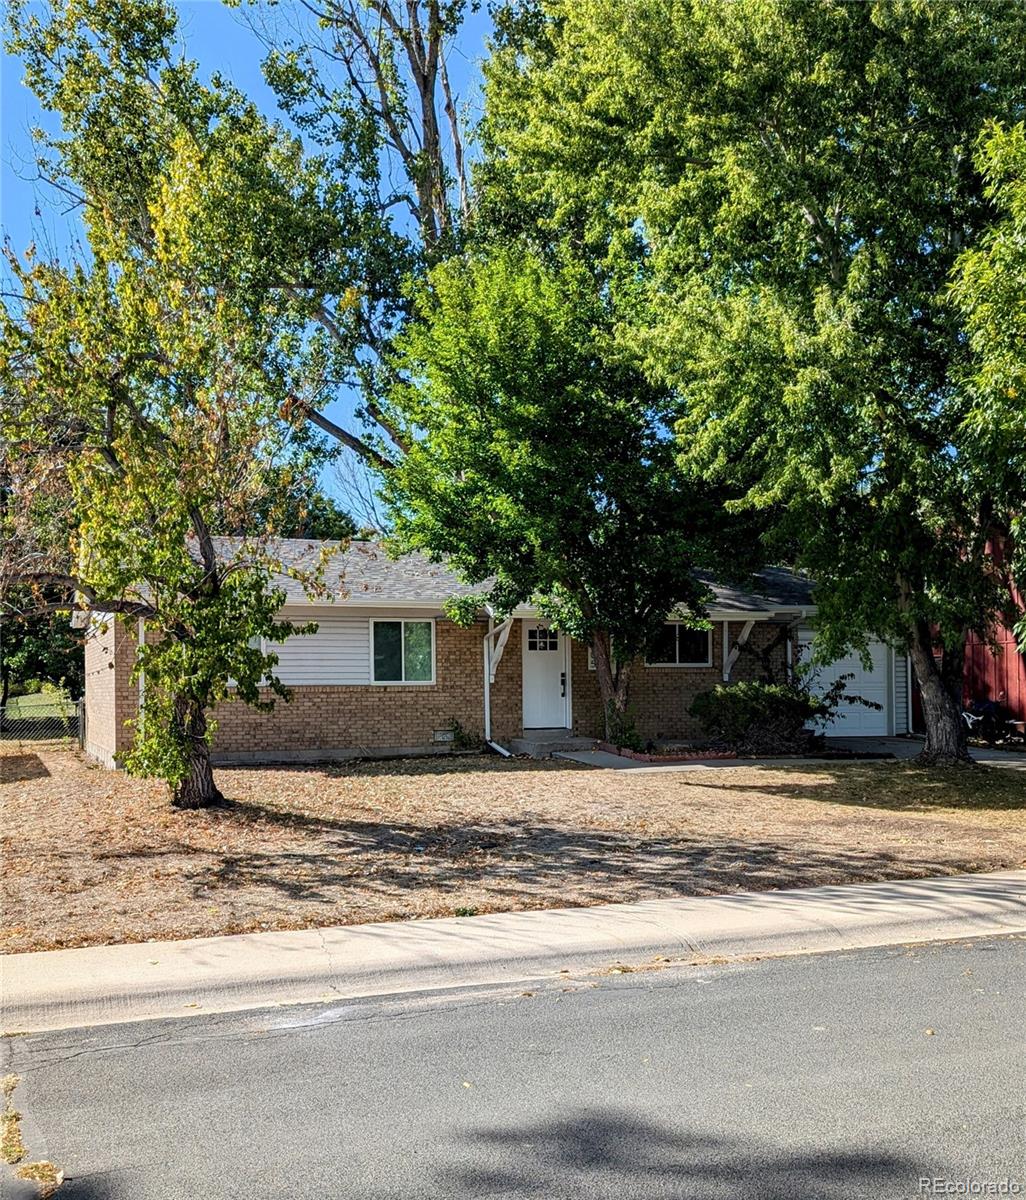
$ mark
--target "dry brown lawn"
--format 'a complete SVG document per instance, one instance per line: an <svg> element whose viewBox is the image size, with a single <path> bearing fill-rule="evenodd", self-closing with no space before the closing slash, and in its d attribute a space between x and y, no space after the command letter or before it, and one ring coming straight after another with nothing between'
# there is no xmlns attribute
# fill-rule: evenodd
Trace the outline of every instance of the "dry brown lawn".
<svg viewBox="0 0 1026 1200"><path fill-rule="evenodd" d="M571 905L1000 869L1026 866L1026 772L1003 769L930 772L902 763L816 763L768 768L735 767L683 772L602 771L567 763L474 758L221 770L217 781L234 804L226 810L185 814L169 807L162 785L93 767L72 750L43 749L0 757L1 948L6 952L248 931Z"/></svg>

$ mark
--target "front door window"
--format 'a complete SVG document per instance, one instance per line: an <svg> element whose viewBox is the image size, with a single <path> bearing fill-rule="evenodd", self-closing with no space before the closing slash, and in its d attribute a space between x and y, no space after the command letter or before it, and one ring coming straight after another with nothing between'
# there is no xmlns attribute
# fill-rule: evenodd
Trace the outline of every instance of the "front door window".
<svg viewBox="0 0 1026 1200"><path fill-rule="evenodd" d="M554 630L543 627L533 627L528 629L528 651L558 652L559 646L559 634Z"/></svg>

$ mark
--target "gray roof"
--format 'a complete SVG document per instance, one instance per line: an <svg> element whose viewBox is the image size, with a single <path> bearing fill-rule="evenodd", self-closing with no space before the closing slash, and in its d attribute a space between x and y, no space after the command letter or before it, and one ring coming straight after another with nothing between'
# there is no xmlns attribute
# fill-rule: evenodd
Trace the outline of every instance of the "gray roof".
<svg viewBox="0 0 1026 1200"><path fill-rule="evenodd" d="M806 577L784 567L768 567L755 576L749 589L719 583L706 574L700 572L700 577L710 588L714 596L711 606L714 611L731 612L770 612L809 608L815 604L812 598L813 582Z"/></svg>
<svg viewBox="0 0 1026 1200"><path fill-rule="evenodd" d="M331 599L352 604L419 603L432 607L441 605L449 597L482 593L488 585L470 586L460 581L452 571L416 552L391 559L380 543L354 541L340 551L341 543L308 539L275 539L267 547L267 552L287 569L304 575L314 572L322 555L328 551L324 566L323 581ZM285 589L288 604L311 603L301 580L288 575L276 576L275 584ZM241 540L232 538L214 538L218 555L229 559L238 552Z"/></svg>
<svg viewBox="0 0 1026 1200"><path fill-rule="evenodd" d="M415 552L391 559L380 543L355 541L339 552L340 543L303 539L282 539L272 542L267 550L287 568L301 573L312 572L324 550L333 550L325 562L324 582L332 599L355 605L396 603L438 606L451 597L486 593L491 581L468 586L443 564L432 563L425 555ZM769 613L811 607L812 581L785 568L767 568L754 578L751 589L721 584L704 574L700 576L713 592L712 611L716 613ZM288 604L304 604L309 602L301 581L286 575L275 580L286 592ZM218 552L227 558L237 554L239 539L215 538Z"/></svg>

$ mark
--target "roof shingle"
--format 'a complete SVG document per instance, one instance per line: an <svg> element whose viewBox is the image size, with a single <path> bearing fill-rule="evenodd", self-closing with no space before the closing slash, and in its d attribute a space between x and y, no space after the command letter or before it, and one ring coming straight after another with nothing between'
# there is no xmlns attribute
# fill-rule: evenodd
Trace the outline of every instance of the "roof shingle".
<svg viewBox="0 0 1026 1200"><path fill-rule="evenodd" d="M417 551L392 559L380 543L355 541L329 558L323 579L334 601L352 604L417 603L435 607L452 597L481 594L489 589L489 580L473 586L462 582L446 565L434 563ZM711 607L715 613L766 613L807 608L812 605L812 581L783 567L770 567L756 576L751 589L722 584L703 573L699 576L710 588L714 597ZM301 573L312 572L326 546L338 548L340 544L307 539L278 539L267 548L287 568ZM285 574L274 581L285 590L288 604L301 605L309 602L301 581ZM241 543L239 539L215 538L216 549L226 558L235 556Z"/></svg>

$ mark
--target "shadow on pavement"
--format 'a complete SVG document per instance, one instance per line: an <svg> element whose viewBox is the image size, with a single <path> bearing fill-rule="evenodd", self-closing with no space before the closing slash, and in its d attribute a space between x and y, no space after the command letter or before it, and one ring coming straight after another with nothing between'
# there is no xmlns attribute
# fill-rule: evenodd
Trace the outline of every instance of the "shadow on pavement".
<svg viewBox="0 0 1026 1200"><path fill-rule="evenodd" d="M918 1178L934 1173L910 1157L882 1150L783 1149L751 1139L686 1132L620 1110L586 1110L572 1117L526 1125L459 1131L452 1144L441 1144L430 1157L421 1146L398 1179L391 1168L410 1151L381 1140L379 1164L361 1159L358 1181L348 1172L345 1147L339 1147L337 1160L314 1159L295 1180L295 1190L286 1193L266 1187L245 1168L233 1178L220 1177L214 1164L207 1164L203 1200L227 1200L244 1195L250 1200L285 1200L286 1195L321 1200L482 1200L487 1197L575 1200L825 1200L888 1200L917 1194ZM120 1170L67 1179L59 1192L61 1200L122 1200L134 1194L134 1172ZM204 1167L193 1160L174 1182L174 1195ZM378 1177L389 1180L387 1188L371 1181Z"/></svg>
<svg viewBox="0 0 1026 1200"><path fill-rule="evenodd" d="M930 1173L909 1157L882 1151L789 1150L725 1136L691 1134L611 1109L584 1112L576 1117L512 1129L482 1129L472 1138L471 1153L476 1161L460 1167L433 1194L464 1198L489 1196L595 1198L643 1197L647 1200L844 1200L915 1195L918 1177Z"/></svg>

